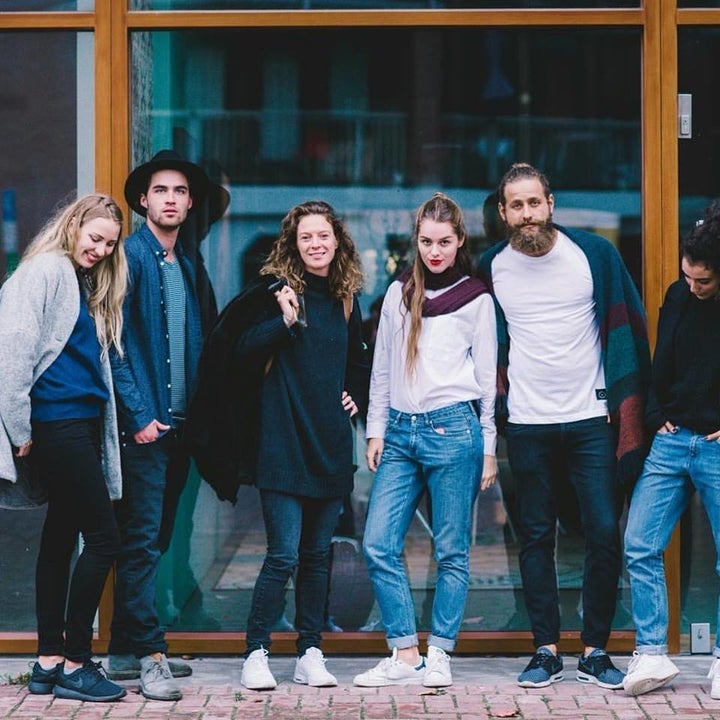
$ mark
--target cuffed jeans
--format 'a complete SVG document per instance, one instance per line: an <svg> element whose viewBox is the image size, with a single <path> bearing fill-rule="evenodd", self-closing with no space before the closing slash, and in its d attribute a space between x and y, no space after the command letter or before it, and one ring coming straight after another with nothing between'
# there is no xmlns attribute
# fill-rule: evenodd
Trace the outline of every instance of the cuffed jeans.
<svg viewBox="0 0 720 720"><path fill-rule="evenodd" d="M437 578L431 617L431 633L427 642L448 651L454 649L463 617L469 581L469 550L471 530L472 506L478 491L483 462L483 440L477 415L469 403L459 403L427 413L410 414L390 410L382 455L371 493L363 545L371 579L386 631L388 647L399 649L416 646L418 641L412 595L402 560L404 539L423 493L427 490L431 499L435 559L437 563Z"/></svg>
<svg viewBox="0 0 720 720"><path fill-rule="evenodd" d="M668 601L665 578L663 555L678 521L689 504L694 490L698 492L706 511L712 531L716 552L720 554L720 442L706 441L704 437L679 426L676 432L657 433L632 496L625 535L625 553L631 585L633 618L636 629L636 645L639 652L649 654L667 654ZM716 571L720 576L720 561L716 560ZM720 655L720 649L716 642L715 655ZM720 628L720 603L718 609L718 628Z"/></svg>
<svg viewBox="0 0 720 720"><path fill-rule="evenodd" d="M38 626L38 655L60 655L73 662L84 663L92 658L93 621L110 567L120 550L120 540L112 504L108 494L100 458L100 420L67 420L33 423L33 453L48 487L48 508L43 528L36 570L36 607ZM70 565L80 532L84 545L70 577Z"/></svg>
<svg viewBox="0 0 720 720"><path fill-rule="evenodd" d="M180 443L176 432L171 430L153 443L124 445L121 449L123 480L123 498L116 509L122 544L122 549L117 561L114 609L109 647L109 654L134 654L137 658L168 650L164 632L160 626L156 608L156 582L161 553L159 545L159 538L166 482L184 483L189 467L189 457ZM174 474L180 479L171 479Z"/></svg>
<svg viewBox="0 0 720 720"><path fill-rule="evenodd" d="M343 498L318 498L304 497L260 489L260 495L267 539L267 553L255 585L246 631L246 655L262 647L269 648L271 644L271 628L283 612L286 583L296 570L295 583L295 625L298 635L296 644L298 656L302 656L309 647L320 647L328 590L329 556L332 539L343 505Z"/></svg>
<svg viewBox="0 0 720 720"><path fill-rule="evenodd" d="M543 425L508 423L506 432L508 459L517 488L519 527L521 542L519 561L525 601L536 647L558 643L560 635L560 613L555 554L558 513L555 493L559 477L567 476L577 494L585 540L585 556L582 595L583 617L582 643L586 646L604 648L608 640L617 603L617 588L621 566L621 552L619 526L621 495L616 475L615 444L613 428L604 416L575 422Z"/></svg>

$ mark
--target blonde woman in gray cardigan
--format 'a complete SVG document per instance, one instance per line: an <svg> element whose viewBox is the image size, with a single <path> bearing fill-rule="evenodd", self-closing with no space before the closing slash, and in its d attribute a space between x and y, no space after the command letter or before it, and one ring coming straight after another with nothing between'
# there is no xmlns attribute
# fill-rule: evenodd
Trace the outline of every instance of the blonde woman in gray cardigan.
<svg viewBox="0 0 720 720"><path fill-rule="evenodd" d="M29 685L30 692L88 701L114 701L126 695L125 689L107 679L98 663L92 663L92 624L108 572L121 546L112 504L121 494L119 453L108 351L112 345L120 351L123 297L125 293L127 269L121 241L122 214L114 199L96 193L76 200L58 212L31 243L17 268L0 290L0 366L4 371L0 392L0 467L3 479L14 480L13 458L26 458L36 468L47 491L48 506L36 568L36 608L38 627L38 654ZM79 533L85 545L71 573L71 563Z"/></svg>

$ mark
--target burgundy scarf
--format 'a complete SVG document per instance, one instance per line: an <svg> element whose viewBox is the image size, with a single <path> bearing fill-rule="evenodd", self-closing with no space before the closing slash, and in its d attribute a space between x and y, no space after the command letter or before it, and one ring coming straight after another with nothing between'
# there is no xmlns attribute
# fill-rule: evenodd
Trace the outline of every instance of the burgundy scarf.
<svg viewBox="0 0 720 720"><path fill-rule="evenodd" d="M452 313L470 302L477 297L484 293L489 292L488 288L482 280L472 277L468 277L451 289L431 299L426 297L423 302L422 317L432 317ZM432 290L441 289L459 282L462 275L458 269L453 266L439 274L431 273L424 268L426 288ZM403 285L408 281L412 274L412 265L403 271L398 279ZM414 289L408 295L408 303L412 300Z"/></svg>

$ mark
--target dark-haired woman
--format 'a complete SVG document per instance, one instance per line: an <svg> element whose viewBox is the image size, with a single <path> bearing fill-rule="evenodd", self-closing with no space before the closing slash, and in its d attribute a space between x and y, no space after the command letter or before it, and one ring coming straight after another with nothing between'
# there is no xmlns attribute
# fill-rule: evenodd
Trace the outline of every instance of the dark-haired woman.
<svg viewBox="0 0 720 720"><path fill-rule="evenodd" d="M366 431L368 468L377 472L371 493L363 547L392 655L353 679L360 686L411 684L439 687L453 684L448 653L454 649L464 612L469 576L469 553L472 507L479 487L484 490L496 482L496 433L494 421L497 346L494 304L483 282L471 276L471 264L462 210L448 197L438 192L418 209L413 234L416 253L412 267L390 285L383 304L375 348ZM438 567L426 662L419 653L413 601L402 560L403 541L421 497L427 491L431 500L434 553Z"/></svg>
<svg viewBox="0 0 720 720"><path fill-rule="evenodd" d="M625 537L625 553L631 585L633 616L636 629L636 649L622 685L630 695L639 695L666 684L678 674L678 669L667 656L668 601L665 580L663 555L676 525L696 490L704 506L712 529L716 550L720 554L720 202L716 201L682 244L681 278L668 288L660 313L657 342L653 360L652 385L646 412L646 427L654 436L651 449L632 497ZM720 646L716 643L713 662L708 677L712 680L711 697L720 700Z"/></svg>

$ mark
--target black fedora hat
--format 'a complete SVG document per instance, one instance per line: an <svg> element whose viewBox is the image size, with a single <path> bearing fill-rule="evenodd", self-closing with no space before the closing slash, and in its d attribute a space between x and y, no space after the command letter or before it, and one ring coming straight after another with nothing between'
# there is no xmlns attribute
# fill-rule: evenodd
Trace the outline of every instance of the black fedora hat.
<svg viewBox="0 0 720 720"><path fill-rule="evenodd" d="M161 170L176 170L184 174L187 178L194 206L201 203L207 195L211 182L204 170L198 165L183 158L177 151L170 149L164 149L155 154L150 160L134 169L127 178L124 190L125 198L131 208L142 216L146 216L146 209L140 202L140 197L146 193L152 174Z"/></svg>
<svg viewBox="0 0 720 720"><path fill-rule="evenodd" d="M208 220L208 224L211 225L221 218L225 214L230 202L230 194L225 187L217 183L211 182L207 192Z"/></svg>

